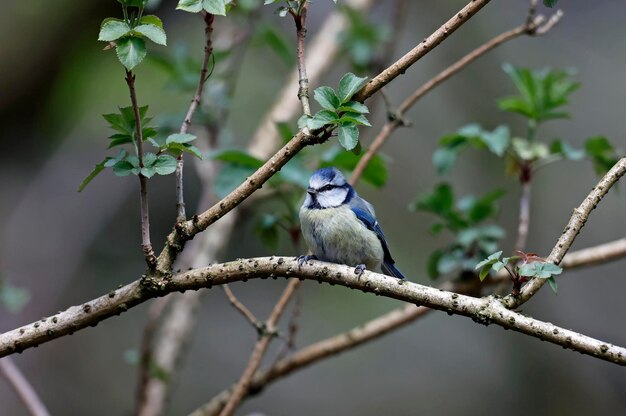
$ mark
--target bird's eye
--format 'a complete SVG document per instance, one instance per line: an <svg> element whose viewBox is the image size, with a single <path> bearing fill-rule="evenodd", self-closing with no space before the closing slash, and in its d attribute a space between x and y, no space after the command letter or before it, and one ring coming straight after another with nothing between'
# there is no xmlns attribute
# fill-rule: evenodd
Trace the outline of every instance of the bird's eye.
<svg viewBox="0 0 626 416"><path fill-rule="evenodd" d="M331 190L335 187L333 185L329 184L324 186L319 190L322 192Z"/></svg>

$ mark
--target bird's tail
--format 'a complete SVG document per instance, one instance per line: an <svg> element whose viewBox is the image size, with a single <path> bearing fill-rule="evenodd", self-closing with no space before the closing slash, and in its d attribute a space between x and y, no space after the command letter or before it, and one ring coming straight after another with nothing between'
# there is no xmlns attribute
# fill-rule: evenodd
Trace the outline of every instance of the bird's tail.
<svg viewBox="0 0 626 416"><path fill-rule="evenodd" d="M381 268L384 274L395 277L401 279L405 279L405 276L395 267L394 263L386 262L384 262L381 266Z"/></svg>

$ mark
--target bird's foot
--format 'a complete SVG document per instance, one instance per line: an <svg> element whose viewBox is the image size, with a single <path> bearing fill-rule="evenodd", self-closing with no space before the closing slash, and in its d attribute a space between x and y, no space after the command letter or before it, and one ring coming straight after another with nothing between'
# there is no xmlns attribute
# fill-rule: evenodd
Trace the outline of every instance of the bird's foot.
<svg viewBox="0 0 626 416"><path fill-rule="evenodd" d="M297 257L299 268L305 263L309 261L310 260L318 260L317 256L313 255L301 255Z"/></svg>
<svg viewBox="0 0 626 416"><path fill-rule="evenodd" d="M360 264L356 266L354 270L354 273L359 277L363 274L366 269L366 268L365 264Z"/></svg>

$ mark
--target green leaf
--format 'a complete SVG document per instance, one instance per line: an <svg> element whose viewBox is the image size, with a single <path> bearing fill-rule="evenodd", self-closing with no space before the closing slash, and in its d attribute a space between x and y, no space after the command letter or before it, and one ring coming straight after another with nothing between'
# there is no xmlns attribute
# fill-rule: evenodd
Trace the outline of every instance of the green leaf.
<svg viewBox="0 0 626 416"><path fill-rule="evenodd" d="M359 142L359 131L356 125L349 123L339 125L338 132L338 138L340 145L347 150L351 150L355 148Z"/></svg>
<svg viewBox="0 0 626 416"><path fill-rule="evenodd" d="M557 289L558 289L556 280L552 277L550 277L546 279L552 290L555 294L557 293Z"/></svg>
<svg viewBox="0 0 626 416"><path fill-rule="evenodd" d="M340 100L333 89L327 86L322 86L314 89L314 98L324 109L329 110L335 112L340 106Z"/></svg>
<svg viewBox="0 0 626 416"><path fill-rule="evenodd" d="M367 119L363 114L351 113L344 113L341 117L339 122L343 124L348 122L353 123L359 125L371 126L370 122Z"/></svg>
<svg viewBox="0 0 626 416"><path fill-rule="evenodd" d="M292 129L289 123L285 122L275 122L275 125L280 135L284 142L288 142L295 134L295 133Z"/></svg>
<svg viewBox="0 0 626 416"><path fill-rule="evenodd" d="M88 176L82 181L78 189L78 192L82 192L87 185L101 172L105 169L105 164L110 158L106 158L106 159L99 163L95 165L94 169L90 172Z"/></svg>
<svg viewBox="0 0 626 416"><path fill-rule="evenodd" d="M192 134L188 134L176 133L177 134L172 134L167 137L166 142L167 145L174 143L188 143L196 139L197 138L196 136Z"/></svg>
<svg viewBox="0 0 626 416"><path fill-rule="evenodd" d="M151 25L156 26L162 29L163 29L163 25L162 21L158 16L154 15L145 15L144 17L143 15L139 21L139 24Z"/></svg>
<svg viewBox="0 0 626 416"><path fill-rule="evenodd" d="M550 145L550 153L560 155L566 159L575 161L580 160L584 157L584 150L580 149L576 149L572 148L570 144L564 141L560 140L554 140Z"/></svg>
<svg viewBox="0 0 626 416"><path fill-rule="evenodd" d="M543 4L547 7L551 8L555 6L558 1L559 0L543 0ZM556 292L556 287L555 285L554 291Z"/></svg>
<svg viewBox="0 0 626 416"><path fill-rule="evenodd" d="M508 147L510 134L508 126L499 126L493 132L483 131L480 137L487 146L491 152L495 154L499 157L502 157Z"/></svg>
<svg viewBox="0 0 626 416"><path fill-rule="evenodd" d="M114 41L128 34L131 29L129 25L125 22L121 20L109 18L104 20L101 26L98 38L99 41Z"/></svg>
<svg viewBox="0 0 626 416"><path fill-rule="evenodd" d="M349 112L363 114L368 114L369 110L367 106L359 102L355 101L350 101L346 103L345 103L338 108L339 113L340 112Z"/></svg>
<svg viewBox="0 0 626 416"><path fill-rule="evenodd" d="M127 160L123 160L116 162L113 166L113 171L116 176L118 176L122 177L127 176L134 172L136 168ZM138 168L137 170L137 174L139 172Z"/></svg>
<svg viewBox="0 0 626 416"><path fill-rule="evenodd" d="M142 61L147 54L145 42L143 39L135 37L123 37L117 41L117 45L116 50L118 58L123 65L130 71Z"/></svg>
<svg viewBox="0 0 626 416"><path fill-rule="evenodd" d="M202 0L202 7L206 12L211 14L225 16L226 14L226 0Z"/></svg>
<svg viewBox="0 0 626 416"><path fill-rule="evenodd" d="M152 167L153 167L156 173L160 175L167 175L175 172L176 168L176 159L170 155L164 154L160 154L157 158Z"/></svg>
<svg viewBox="0 0 626 416"><path fill-rule="evenodd" d="M202 4L202 0L179 0L178 4L176 8L177 9L193 13L197 13L201 11L203 6Z"/></svg>
<svg viewBox="0 0 626 416"><path fill-rule="evenodd" d="M117 1L123 5L130 7L144 8L148 0L119 0Z"/></svg>
<svg viewBox="0 0 626 416"><path fill-rule="evenodd" d="M167 145L167 149L177 157L181 152L185 152L191 154L196 157L202 160L204 157L201 151L196 147L187 143L172 143Z"/></svg>
<svg viewBox="0 0 626 416"><path fill-rule="evenodd" d="M445 215L452 211L454 202L454 195L451 186L445 182L436 187L433 193L429 194L427 193L420 196L412 205L412 209L430 212L432 213Z"/></svg>
<svg viewBox="0 0 626 416"><path fill-rule="evenodd" d="M4 283L0 282L0 304L4 306L10 313L17 313L27 304L31 297L29 291L23 288L18 287Z"/></svg>
<svg viewBox="0 0 626 416"><path fill-rule="evenodd" d="M149 167L153 166L157 160L157 155L153 153L149 152L147 152L143 154L142 162L143 161L143 166Z"/></svg>
<svg viewBox="0 0 626 416"><path fill-rule="evenodd" d="M356 92L358 92L368 79L365 77L358 77L352 73L349 72L342 77L339 83L338 92L338 96L342 104L348 102Z"/></svg>
<svg viewBox="0 0 626 416"><path fill-rule="evenodd" d="M588 139L585 143L585 151L592 161L596 174L603 175L620 159L618 153L606 137L601 136L597 136Z"/></svg>
<svg viewBox="0 0 626 416"><path fill-rule="evenodd" d="M513 152L522 160L533 161L547 158L550 154L550 150L546 144L542 142L532 142L526 139L517 137L512 139L511 143Z"/></svg>
<svg viewBox="0 0 626 416"><path fill-rule="evenodd" d="M161 45L166 45L167 41L167 37L165 31L160 27L155 25L149 24L143 24L137 26L133 28L133 31L142 34L155 43Z"/></svg>
<svg viewBox="0 0 626 416"><path fill-rule="evenodd" d="M312 117L307 120L307 127L312 130L318 129L328 125L336 124L339 120L338 115L333 111L325 110L321 110Z"/></svg>
<svg viewBox="0 0 626 416"><path fill-rule="evenodd" d="M497 252L490 255L485 259L478 263L475 267L476 270L485 266L494 264L495 262L499 261L501 254L502 256L502 251Z"/></svg>

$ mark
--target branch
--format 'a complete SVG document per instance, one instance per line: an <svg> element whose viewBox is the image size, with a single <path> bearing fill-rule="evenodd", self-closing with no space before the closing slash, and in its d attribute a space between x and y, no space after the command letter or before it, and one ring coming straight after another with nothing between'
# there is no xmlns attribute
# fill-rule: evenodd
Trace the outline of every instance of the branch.
<svg viewBox="0 0 626 416"><path fill-rule="evenodd" d="M517 238L514 249L518 251L523 251L526 246L528 236L530 220L530 207L531 185L531 180L522 181L521 186L521 192L519 202L519 209L518 232Z"/></svg>
<svg viewBox="0 0 626 416"><path fill-rule="evenodd" d="M248 320L251 324L257 331L261 332L263 328L263 324L256 317L244 304L239 301L232 291L228 285L223 285L222 287L228 299L231 304L238 312L242 314L246 320Z"/></svg>
<svg viewBox="0 0 626 416"><path fill-rule="evenodd" d="M33 323L0 335L0 357L41 344L88 326L94 326L100 321L124 311L154 297L177 291L196 290L243 280L281 276L290 277L297 273L299 278L343 286L447 312L468 317L482 324L494 324L598 358L621 365L626 365L626 349L609 344L517 313L506 308L502 301L494 297L476 298L422 285L367 271L360 276L355 274L353 267L315 261L299 268L297 258L270 257L243 259L192 270L174 275L151 291L145 290L140 279L106 295Z"/></svg>
<svg viewBox="0 0 626 416"><path fill-rule="evenodd" d="M623 157L611 168L587 196L580 206L575 209L566 227L546 260L555 264L559 264L573 243L581 229L585 224L591 212L608 192L613 185L626 173L626 157ZM533 279L523 287L519 297L515 298L511 296L507 296L504 301L505 305L510 308L517 307L531 298L545 283L545 279Z"/></svg>
<svg viewBox="0 0 626 416"><path fill-rule="evenodd" d="M297 66L299 77L299 82L298 99L300 100L304 115L311 116L311 113L309 101L309 80L308 82L305 60L305 40L306 34L307 0L303 0L299 13L295 12L290 9L292 15L296 26L297 34Z"/></svg>
<svg viewBox="0 0 626 416"><path fill-rule="evenodd" d="M307 145L324 142L331 132L324 130L313 136L301 130L285 145L261 167L227 196L206 211L196 216L191 220L178 224L175 230L167 237L166 244L157 261L157 269L162 275L167 275L178 252L182 250L185 242L204 230L240 204L275 174L293 157ZM412 51L392 65L363 87L357 94L359 100L364 101L406 69L441 43L453 31L468 20L471 16L486 4L490 0L474 0L466 6L451 19Z"/></svg>
<svg viewBox="0 0 626 416"><path fill-rule="evenodd" d="M152 246L150 238L149 210L147 184L147 178L141 173L139 173L140 189L140 205L142 233L142 247L149 270L154 270L156 259ZM128 86L135 120L136 142L137 155L139 162L139 166L143 169L143 136L141 122L135 88L135 76L132 71L126 70L126 75L125 79Z"/></svg>
<svg viewBox="0 0 626 416"><path fill-rule="evenodd" d="M404 100L394 113L390 113L390 118L376 137L367 151L359 161L354 170L350 181L353 186L358 182L368 164L374 156L382 147L392 134L398 127L405 126L404 114L418 101L422 98L429 92L459 72L465 67L483 55L500 45L516 38L522 35L534 35L539 34L539 29L546 29L541 32L542 36L558 22L558 18L552 26L547 23L543 26L541 26L544 20L544 16L537 16L532 20L497 36L487 42L469 53L425 83L412 94ZM559 18L562 14L557 13Z"/></svg>
<svg viewBox="0 0 626 416"><path fill-rule="evenodd" d="M248 364L228 401L221 412L219 416L228 416L232 415L247 392L252 378L258 369L269 345L276 331L276 326L290 299L295 291L301 283L299 279L291 279L277 303L273 309L266 323L266 331L256 343Z"/></svg>
<svg viewBox="0 0 626 416"><path fill-rule="evenodd" d="M2 374L8 383L13 389L32 416L49 416L49 413L46 407L37 394L32 386L10 357L6 357L1 359L0 360L0 374Z"/></svg>
<svg viewBox="0 0 626 416"><path fill-rule="evenodd" d="M204 48L204 56L201 69L200 76L194 95L180 129L181 134L187 133L191 123L194 114L201 101L204 85L207 79L208 67L208 62L213 50L212 45L212 38L214 15L202 11L202 16L205 23L205 34L206 42ZM177 222L181 222L186 220L183 186L183 152L177 158L177 164L175 173L176 179L176 192Z"/></svg>
<svg viewBox="0 0 626 416"><path fill-rule="evenodd" d="M622 258L626 256L626 238L622 238L614 241L574 252L566 254L559 266L565 268L574 268L593 265L603 263Z"/></svg>

